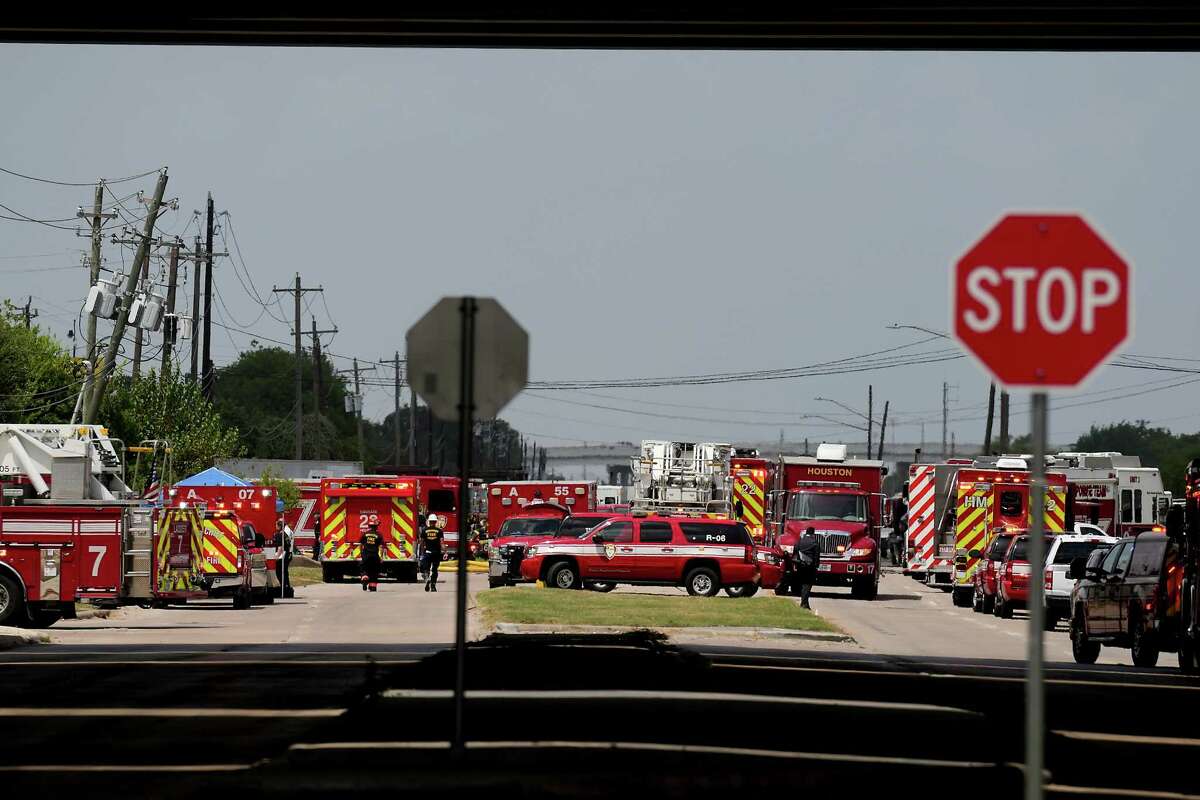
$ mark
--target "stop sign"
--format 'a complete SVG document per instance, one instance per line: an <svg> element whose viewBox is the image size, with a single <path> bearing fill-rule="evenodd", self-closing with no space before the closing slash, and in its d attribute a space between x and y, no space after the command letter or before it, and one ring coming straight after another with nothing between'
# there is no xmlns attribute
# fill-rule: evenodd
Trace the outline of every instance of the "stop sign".
<svg viewBox="0 0 1200 800"><path fill-rule="evenodd" d="M953 333L960 343L977 357L998 382L1009 387L1074 388L1126 341L1130 328L1130 266L1079 215L1015 214L1004 217L955 264L953 293Z"/></svg>

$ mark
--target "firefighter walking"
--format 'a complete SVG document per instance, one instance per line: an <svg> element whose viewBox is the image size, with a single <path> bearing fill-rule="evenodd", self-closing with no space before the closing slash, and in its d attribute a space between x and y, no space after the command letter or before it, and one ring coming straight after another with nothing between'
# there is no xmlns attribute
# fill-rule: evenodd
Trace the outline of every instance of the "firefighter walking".
<svg viewBox="0 0 1200 800"><path fill-rule="evenodd" d="M425 591L436 592L439 567L442 559L443 540L444 536L442 528L446 524L435 515L431 514L426 526L422 531L421 542L422 553L421 558L426 564L426 569L428 577L425 586Z"/></svg>
<svg viewBox="0 0 1200 800"><path fill-rule="evenodd" d="M360 544L360 556L362 589L366 591L377 592L381 566L381 550L383 541L377 523L372 523L361 537Z"/></svg>

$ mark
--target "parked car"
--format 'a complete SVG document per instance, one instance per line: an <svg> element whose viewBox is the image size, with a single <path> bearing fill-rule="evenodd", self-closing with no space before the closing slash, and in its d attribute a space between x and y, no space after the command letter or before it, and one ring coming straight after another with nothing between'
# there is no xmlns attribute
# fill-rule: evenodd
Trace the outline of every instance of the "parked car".
<svg viewBox="0 0 1200 800"><path fill-rule="evenodd" d="M1034 572L1029 560L1028 551L1030 538L1026 533L1014 537L1006 553L999 571L995 604L993 612L997 617L1012 618L1014 610L1027 608L1030 583ZM1045 547L1048 552L1054 537L1045 536ZM1036 573L1040 579L1042 564Z"/></svg>
<svg viewBox="0 0 1200 800"><path fill-rule="evenodd" d="M749 597L762 588L774 588L781 574L779 559L769 548L756 546L743 522L724 519L712 519L623 516L607 521L579 540L555 539L528 546L520 570L526 580L542 580L548 588L579 589L591 583L683 586L691 595L711 596L723 589L732 597Z"/></svg>
<svg viewBox="0 0 1200 800"><path fill-rule="evenodd" d="M1020 531L1003 529L997 532L985 552L972 551L971 556L980 559L974 574L975 592L972 607L975 612L993 613L998 589L998 576L1000 567L1012 541Z"/></svg>
<svg viewBox="0 0 1200 800"><path fill-rule="evenodd" d="M1054 538L1048 552L1044 572L1044 590L1045 624L1046 630L1053 630L1059 621L1070 618L1071 598L1076 581L1070 577L1070 565L1077 558L1087 559L1095 550L1102 548L1106 550L1118 542L1118 538L1100 534L1063 534ZM1091 529L1097 526L1085 525ZM1076 530L1082 527L1077 523Z"/></svg>
<svg viewBox="0 0 1200 800"><path fill-rule="evenodd" d="M1074 659L1079 663L1092 664L1098 658L1101 646L1129 648L1134 666L1155 667L1161 650L1178 651L1181 639L1180 596L1183 570L1180 547L1161 532L1145 532L1122 538L1100 557L1096 551L1086 560L1077 557L1070 565L1070 576L1077 581L1071 604L1071 636Z"/></svg>

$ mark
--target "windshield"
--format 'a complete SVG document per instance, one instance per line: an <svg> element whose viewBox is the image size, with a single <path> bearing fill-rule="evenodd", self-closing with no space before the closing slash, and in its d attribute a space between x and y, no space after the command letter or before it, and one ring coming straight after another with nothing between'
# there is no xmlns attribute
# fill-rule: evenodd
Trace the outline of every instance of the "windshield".
<svg viewBox="0 0 1200 800"><path fill-rule="evenodd" d="M789 502L787 516L788 520L819 520L857 522L865 522L867 509L865 497L860 495L845 495L808 492L800 492L792 495Z"/></svg>
<svg viewBox="0 0 1200 800"><path fill-rule="evenodd" d="M523 518L509 519L504 522L498 534L499 537L508 536L555 535L563 521L558 518L552 517L540 517L538 518Z"/></svg>
<svg viewBox="0 0 1200 800"><path fill-rule="evenodd" d="M1081 541L1073 541L1069 542L1061 542L1055 554L1053 563L1057 565L1068 565L1076 558L1086 558L1098 548L1107 546L1104 542Z"/></svg>
<svg viewBox="0 0 1200 800"><path fill-rule="evenodd" d="M600 517L587 518L585 517L567 517L562 523L555 535L560 538L578 538L599 525L604 522L608 518Z"/></svg>

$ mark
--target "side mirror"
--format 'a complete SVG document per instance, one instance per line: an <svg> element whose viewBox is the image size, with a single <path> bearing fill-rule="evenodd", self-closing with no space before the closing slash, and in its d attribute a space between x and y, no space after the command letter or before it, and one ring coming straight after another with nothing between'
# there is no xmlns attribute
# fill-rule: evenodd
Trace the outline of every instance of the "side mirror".
<svg viewBox="0 0 1200 800"><path fill-rule="evenodd" d="M1077 557L1070 562L1069 569L1069 577L1075 580L1079 580L1086 577L1086 559L1082 557Z"/></svg>
<svg viewBox="0 0 1200 800"><path fill-rule="evenodd" d="M971 559L977 559L981 558L983 554L979 549L973 549L968 552Z"/></svg>

